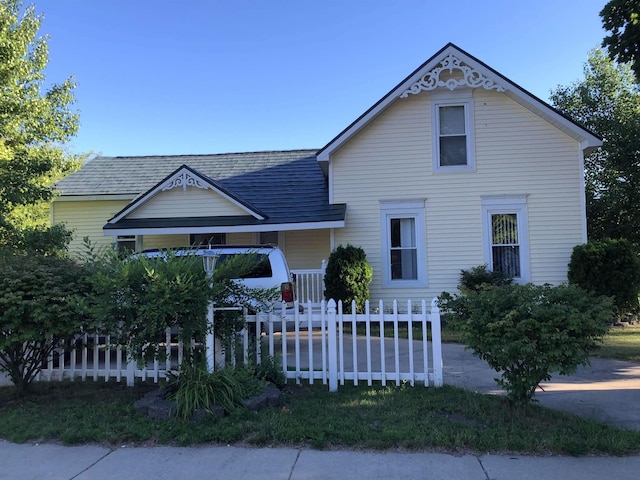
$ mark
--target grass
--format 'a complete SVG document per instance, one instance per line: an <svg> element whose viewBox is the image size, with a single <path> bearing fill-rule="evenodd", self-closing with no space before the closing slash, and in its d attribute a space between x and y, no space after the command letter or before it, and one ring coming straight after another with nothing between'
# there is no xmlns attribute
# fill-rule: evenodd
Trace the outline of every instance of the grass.
<svg viewBox="0 0 640 480"><path fill-rule="evenodd" d="M255 412L243 410L220 420L208 418L198 423L177 419L165 421L149 419L135 411L132 403L154 385L127 387L113 383L93 382L38 383L29 397L14 397L12 388L0 388L0 436L12 442L57 441L67 444L97 443L104 444L157 444L196 445L216 443L263 446L301 446L321 449L340 448L358 449L469 452L516 452L530 454L603 454L622 455L640 452L640 432L622 430L533 405L526 410L512 410L503 398L474 393L448 386L439 389L418 387L364 387L342 386L337 393L329 393L324 385L288 386L283 396L283 406Z"/></svg>
<svg viewBox="0 0 640 480"><path fill-rule="evenodd" d="M605 336L603 344L599 350L594 355L605 358L611 358L623 360L640 362L640 324L626 325L622 327L617 326L610 329L609 333Z"/></svg>

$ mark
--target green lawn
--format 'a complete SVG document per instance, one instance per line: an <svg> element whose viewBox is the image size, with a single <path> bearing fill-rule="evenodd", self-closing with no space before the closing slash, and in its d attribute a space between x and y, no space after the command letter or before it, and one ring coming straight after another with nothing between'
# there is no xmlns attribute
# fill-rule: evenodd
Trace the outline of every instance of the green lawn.
<svg viewBox="0 0 640 480"><path fill-rule="evenodd" d="M600 357L609 358L613 358L621 360L634 361L640 362L640 324L630 325L626 324L622 327L617 326L610 329L609 333L605 336L603 345L595 355Z"/></svg>
<svg viewBox="0 0 640 480"><path fill-rule="evenodd" d="M266 446L298 446L318 448L395 449L399 448L417 451L484 452L514 452L543 455L554 454L586 455L591 454L636 454L640 452L640 432L626 431L533 405L525 411L512 410L503 398L475 393L447 386L441 389L418 387L340 387L338 393L329 393L324 385L303 386L289 385L285 392L283 406L258 412L242 411L220 420L209 418L197 423L179 420L162 421L149 419L135 411L132 402L154 386L125 387L114 383L76 381L36 385L35 391L26 398L14 398L11 388L0 388L0 437L13 442L54 441L69 444L95 443L122 444L164 444L189 445L213 443Z"/></svg>

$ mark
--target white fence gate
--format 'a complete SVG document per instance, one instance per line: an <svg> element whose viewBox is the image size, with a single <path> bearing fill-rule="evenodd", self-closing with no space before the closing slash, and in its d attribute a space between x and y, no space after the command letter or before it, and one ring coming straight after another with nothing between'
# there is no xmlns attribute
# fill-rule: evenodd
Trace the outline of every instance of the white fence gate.
<svg viewBox="0 0 640 480"><path fill-rule="evenodd" d="M434 301L427 310L427 302L423 301L415 308L411 302L406 303L406 313L399 313L398 303L394 301L386 314L387 307L381 301L375 310L367 303L365 313L343 313L341 304L331 300L318 305L308 301L302 314L294 307L292 314L283 307L281 312L246 316L247 325L255 324L256 328L246 328L239 333L238 352L223 352L210 335L206 349L213 358L230 358L234 361L247 361L251 358L260 363L262 354L281 357L283 370L289 380L313 382L317 380L329 385L329 391L337 391L338 384L366 382L369 386L376 380L384 385L388 382L442 386L443 382L440 313ZM182 360L182 346L168 330L165 345L166 360L153 362L141 368L127 359L122 347L111 343L109 336L85 335L54 352L39 376L39 380L52 380L66 378L98 379L123 381L132 386L136 378L157 381L179 365Z"/></svg>

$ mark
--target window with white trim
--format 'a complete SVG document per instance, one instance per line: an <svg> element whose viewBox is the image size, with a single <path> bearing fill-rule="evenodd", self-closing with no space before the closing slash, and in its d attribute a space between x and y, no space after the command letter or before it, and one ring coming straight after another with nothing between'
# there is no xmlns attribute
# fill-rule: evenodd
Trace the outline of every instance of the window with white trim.
<svg viewBox="0 0 640 480"><path fill-rule="evenodd" d="M475 153L473 100L471 94L460 95L451 93L447 94L442 94L433 93L432 97L433 163L433 172L475 171Z"/></svg>
<svg viewBox="0 0 640 480"><path fill-rule="evenodd" d="M485 261L492 271L500 271L512 277L519 282L530 282L530 273L528 235L528 224L525 195L514 195L510 196L482 197L483 224L484 238L484 251Z"/></svg>
<svg viewBox="0 0 640 480"><path fill-rule="evenodd" d="M425 232L424 219L424 200L413 200L409 201L397 201L381 202L381 221L383 272L383 285L393 287L427 286Z"/></svg>
<svg viewBox="0 0 640 480"><path fill-rule="evenodd" d="M136 251L136 235L123 235L121 236L117 236L116 241L116 251L123 254L127 254L132 253Z"/></svg>

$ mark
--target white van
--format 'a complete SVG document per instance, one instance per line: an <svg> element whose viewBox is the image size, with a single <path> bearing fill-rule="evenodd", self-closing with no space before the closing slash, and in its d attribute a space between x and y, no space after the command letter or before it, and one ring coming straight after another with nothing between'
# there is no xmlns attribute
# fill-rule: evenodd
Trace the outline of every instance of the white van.
<svg viewBox="0 0 640 480"><path fill-rule="evenodd" d="M208 255L213 255L217 257L216 265L221 265L229 258L239 255L251 255L255 260L255 267L250 270L236 280L249 288L270 289L278 286L280 294L280 301L286 303L287 308L293 308L295 299L294 281L283 253L279 248L273 246L259 245L214 245L208 247L180 248L170 249L176 256L187 255L203 256ZM143 255L150 258L157 258L166 255L166 250L158 249L152 249L143 251L135 255Z"/></svg>

